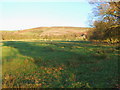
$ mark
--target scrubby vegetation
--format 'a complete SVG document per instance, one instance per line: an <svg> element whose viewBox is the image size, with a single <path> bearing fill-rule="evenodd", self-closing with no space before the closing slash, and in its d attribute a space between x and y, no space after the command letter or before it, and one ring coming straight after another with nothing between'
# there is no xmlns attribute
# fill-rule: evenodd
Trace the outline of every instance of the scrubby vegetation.
<svg viewBox="0 0 120 90"><path fill-rule="evenodd" d="M104 43L97 42L83 41L30 41L32 42L24 41L4 41L0 44L2 44L2 59L3 63L2 68L3 74L2 72L3 79L3 83L2 81L3 88L114 88L119 87L118 84L118 76L119 78L118 69L118 60L120 53L119 54L120 51L117 45L113 45Z"/></svg>

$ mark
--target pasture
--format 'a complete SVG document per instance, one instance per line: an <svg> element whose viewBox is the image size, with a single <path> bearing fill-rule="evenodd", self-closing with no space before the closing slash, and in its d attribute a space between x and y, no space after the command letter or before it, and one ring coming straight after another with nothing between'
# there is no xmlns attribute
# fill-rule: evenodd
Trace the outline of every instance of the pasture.
<svg viewBox="0 0 120 90"><path fill-rule="evenodd" d="M2 44L2 80L3 80L2 84L3 88L113 88L118 87L118 76L119 78L118 69L118 59L120 55L119 52L120 51L118 46L105 43L98 43L87 41L3 41Z"/></svg>

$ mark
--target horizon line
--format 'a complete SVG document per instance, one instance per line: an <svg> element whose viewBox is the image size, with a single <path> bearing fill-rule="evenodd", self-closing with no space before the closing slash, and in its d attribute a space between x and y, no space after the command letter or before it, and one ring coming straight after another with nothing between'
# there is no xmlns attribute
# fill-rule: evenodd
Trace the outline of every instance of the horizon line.
<svg viewBox="0 0 120 90"><path fill-rule="evenodd" d="M52 27L50 28L59 27L63 28L61 27L65 28L69 27L73 28L71 27L76 28L74 27L79 28L93 28L91 27L87 27L89 26L84 27L80 26L82 27L74 26L43 26L39 27L36 27L23 29L11 29L13 30L9 29L11 30L5 29L2 30L1 28L0 31L14 31L25 30L29 29L42 28L49 28Z"/></svg>

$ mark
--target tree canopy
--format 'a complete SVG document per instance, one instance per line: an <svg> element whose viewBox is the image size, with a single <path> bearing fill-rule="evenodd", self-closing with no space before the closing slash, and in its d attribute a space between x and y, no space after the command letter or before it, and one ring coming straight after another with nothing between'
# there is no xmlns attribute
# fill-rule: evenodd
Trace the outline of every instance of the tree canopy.
<svg viewBox="0 0 120 90"><path fill-rule="evenodd" d="M91 34L90 38L95 39L103 39L101 40L107 39L111 39L109 40L114 39L115 41L115 39L119 40L120 38L119 33L120 35L120 1L116 0L105 0L107 1L101 0L90 0L89 2L93 7L93 13L94 21L93 26L95 27L95 31L94 29L92 36Z"/></svg>

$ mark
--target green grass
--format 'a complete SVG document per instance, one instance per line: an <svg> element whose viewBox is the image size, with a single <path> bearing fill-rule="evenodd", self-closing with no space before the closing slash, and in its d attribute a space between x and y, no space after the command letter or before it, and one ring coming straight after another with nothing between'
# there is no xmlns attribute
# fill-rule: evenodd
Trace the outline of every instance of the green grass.
<svg viewBox="0 0 120 90"><path fill-rule="evenodd" d="M30 41L32 42L24 41L4 41L2 47L2 63L3 63L2 67L3 73L2 71L3 81L3 88L9 88L18 87L23 88L21 87L30 88L36 87L41 88L92 88L112 88L117 87L118 83L118 76L119 78L118 71L118 65L119 49L115 48L118 47L114 45L102 44L98 44L87 41Z"/></svg>

